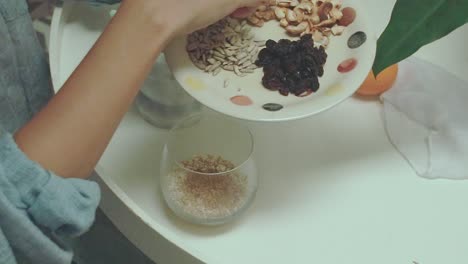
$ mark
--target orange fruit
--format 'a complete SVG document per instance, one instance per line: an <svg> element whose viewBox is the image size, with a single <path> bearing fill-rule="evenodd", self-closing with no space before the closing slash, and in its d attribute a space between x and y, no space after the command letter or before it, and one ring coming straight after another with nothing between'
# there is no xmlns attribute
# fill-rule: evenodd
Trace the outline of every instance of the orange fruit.
<svg viewBox="0 0 468 264"><path fill-rule="evenodd" d="M366 96L376 96L381 94L388 90L392 87L396 80L398 73L398 64L394 64L383 71L375 78L373 71L371 70L368 75L366 79L357 91L356 94Z"/></svg>

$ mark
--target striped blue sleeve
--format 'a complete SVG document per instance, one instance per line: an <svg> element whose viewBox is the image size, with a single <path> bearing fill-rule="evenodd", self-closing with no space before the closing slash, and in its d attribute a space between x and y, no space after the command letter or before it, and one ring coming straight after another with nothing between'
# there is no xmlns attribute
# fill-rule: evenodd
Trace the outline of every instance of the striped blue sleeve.
<svg viewBox="0 0 468 264"><path fill-rule="evenodd" d="M43 259L31 263L60 263L65 260L71 259L71 251L59 242L64 239L78 236L87 231L94 221L95 214L100 198L99 186L95 182L77 179L64 179L53 174L27 158L23 152L19 149L11 135L6 132L0 132L0 229L16 255L19 255L28 260L33 260L34 256L42 255Z"/></svg>

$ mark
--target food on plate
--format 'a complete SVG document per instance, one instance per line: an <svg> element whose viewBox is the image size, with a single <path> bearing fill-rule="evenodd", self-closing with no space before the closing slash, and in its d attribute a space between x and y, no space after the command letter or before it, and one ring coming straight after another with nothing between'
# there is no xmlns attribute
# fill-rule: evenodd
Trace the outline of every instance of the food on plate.
<svg viewBox="0 0 468 264"><path fill-rule="evenodd" d="M219 74L221 70L225 70L233 72L237 75L242 77L254 72L254 70L258 68L255 64L259 50L263 47L265 42L260 40L255 40L253 34L250 32L251 28L245 21L240 21L235 19L227 18L204 29L195 32L189 35L186 48L189 54L190 59L197 67L206 72L215 75Z"/></svg>
<svg viewBox="0 0 468 264"><path fill-rule="evenodd" d="M319 77L323 76L324 72L323 67L327 59L327 55L323 46L315 47L311 34L303 35L299 41L293 41L286 39L282 39L277 42L269 39L266 43L266 47L260 51L256 65L263 68L264 75L262 79L262 83L264 87L270 90L276 91L285 96L291 93L297 96L305 96L317 91L319 88Z"/></svg>
<svg viewBox="0 0 468 264"><path fill-rule="evenodd" d="M292 94L303 97L315 92L320 88L319 77L323 76L327 55L326 50L330 42L330 37L341 35L349 25L353 23L356 17L356 10L351 7L342 8L341 0L267 0L267 2L257 8L256 12L246 19L242 20L227 18L204 29L195 32L189 35L186 46L187 51L192 62L200 69L215 76L223 70L231 71L241 78L256 71L259 67L263 67L263 77L261 82L265 88L276 91L285 96ZM277 41L271 39L267 41L255 39L251 26L262 27L264 23L272 20L278 20L278 26L282 26L291 37L298 40L281 39ZM356 42L366 36L363 32L356 32L351 39L352 48L358 48L363 42ZM350 59L349 64L340 64L339 72L345 72L356 65ZM228 86L224 83L224 89Z"/></svg>
<svg viewBox="0 0 468 264"><path fill-rule="evenodd" d="M348 7L342 9L342 5L341 1L333 0L269 0L267 3L258 7L257 11L248 18L249 24L259 27L263 26L265 22L276 19L282 27L284 27L287 33L293 36L302 36L307 34L311 34L316 42L319 42L326 47L328 45L330 36L335 36L340 35L344 32L345 28L354 22L356 15L355 9Z"/></svg>

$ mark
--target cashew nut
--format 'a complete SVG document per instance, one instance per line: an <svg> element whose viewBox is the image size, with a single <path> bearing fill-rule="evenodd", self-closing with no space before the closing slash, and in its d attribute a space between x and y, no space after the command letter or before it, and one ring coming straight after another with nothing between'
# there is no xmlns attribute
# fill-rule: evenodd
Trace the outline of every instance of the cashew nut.
<svg viewBox="0 0 468 264"><path fill-rule="evenodd" d="M286 27L286 31L291 34L294 35L298 35L307 30L307 28L309 28L308 22L304 21L305 22L302 22L296 26L292 26L292 25Z"/></svg>
<svg viewBox="0 0 468 264"><path fill-rule="evenodd" d="M280 20L286 17L286 9L284 8L279 7L275 7L274 11L275 13L276 18Z"/></svg>
<svg viewBox="0 0 468 264"><path fill-rule="evenodd" d="M295 9L300 9L304 11L307 11L307 13L311 13L314 8L314 6L312 2L302 2L297 6L296 5Z"/></svg>
<svg viewBox="0 0 468 264"><path fill-rule="evenodd" d="M299 9L294 9L293 12L295 13L297 20L298 24L299 23L303 21L305 16L304 12L303 12Z"/></svg>
<svg viewBox="0 0 468 264"><path fill-rule="evenodd" d="M334 25L336 23L336 19L332 18L325 20L316 25L316 27L324 27Z"/></svg>
<svg viewBox="0 0 468 264"><path fill-rule="evenodd" d="M285 19L287 18L284 18L280 20L280 25L283 27L287 27L289 24L287 20Z"/></svg>
<svg viewBox="0 0 468 264"><path fill-rule="evenodd" d="M330 12L331 13L329 13L331 17L337 20L339 20L343 17L343 13L338 9L337 8L333 8Z"/></svg>
<svg viewBox="0 0 468 264"><path fill-rule="evenodd" d="M341 9L342 4L342 0L265 0L265 4L259 7L254 14L248 18L248 22L254 26L261 27L267 21L274 19L278 21L280 26L285 28L288 33L296 36L308 34L312 34L314 39L323 42L322 45L328 45L330 35L341 35L345 29L355 18L355 14L354 9L350 8Z"/></svg>
<svg viewBox="0 0 468 264"><path fill-rule="evenodd" d="M344 26L334 25L331 29L332 34L336 36L336 35L340 35L344 32L345 28Z"/></svg>
<svg viewBox="0 0 468 264"><path fill-rule="evenodd" d="M324 35L319 31L315 31L312 36L313 40L316 42L320 42L324 39Z"/></svg>
<svg viewBox="0 0 468 264"><path fill-rule="evenodd" d="M262 27L264 25L264 21L254 16L250 16L247 20L253 25L258 27Z"/></svg>
<svg viewBox="0 0 468 264"><path fill-rule="evenodd" d="M286 13L286 18L288 22L296 22L297 20L297 16L295 12L293 10L289 9L288 9Z"/></svg>

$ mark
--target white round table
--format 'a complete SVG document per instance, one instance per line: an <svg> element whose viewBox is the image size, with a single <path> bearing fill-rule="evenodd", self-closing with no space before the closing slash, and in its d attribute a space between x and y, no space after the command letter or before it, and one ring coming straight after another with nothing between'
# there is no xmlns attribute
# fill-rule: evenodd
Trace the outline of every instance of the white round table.
<svg viewBox="0 0 468 264"><path fill-rule="evenodd" d="M348 263L371 264L453 264L468 263L468 182L443 180L431 181L419 178L389 142L383 128L380 102L351 98L331 110L304 120L284 123L249 123L255 136L256 156L261 174L259 191L253 205L239 221L222 227L199 227L182 222L171 214L163 204L157 186L160 152L167 132L148 125L132 108L126 115L96 169L96 179L100 182L103 193L101 208L126 237L158 264L210 263L223 264L256 263L309 263L332 264ZM50 61L54 85L57 90L76 67L99 36L109 19L109 6L90 6L86 3L66 1L63 6L55 10L50 41ZM464 45L468 40L468 25L422 50L416 55L440 65L468 81L468 54ZM382 31L389 18L393 0L366 0L378 31Z"/></svg>

